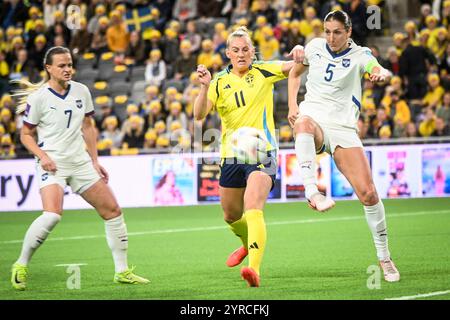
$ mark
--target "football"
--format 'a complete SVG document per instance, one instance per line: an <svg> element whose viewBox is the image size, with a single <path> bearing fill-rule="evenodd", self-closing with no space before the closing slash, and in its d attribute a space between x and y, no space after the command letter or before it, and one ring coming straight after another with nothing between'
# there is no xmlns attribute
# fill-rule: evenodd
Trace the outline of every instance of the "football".
<svg viewBox="0 0 450 320"><path fill-rule="evenodd" d="M233 132L231 136L231 143L232 149L237 159L242 162L249 164L264 163L267 158L267 154L266 149L268 143L266 139L263 131L252 127L242 127Z"/></svg>

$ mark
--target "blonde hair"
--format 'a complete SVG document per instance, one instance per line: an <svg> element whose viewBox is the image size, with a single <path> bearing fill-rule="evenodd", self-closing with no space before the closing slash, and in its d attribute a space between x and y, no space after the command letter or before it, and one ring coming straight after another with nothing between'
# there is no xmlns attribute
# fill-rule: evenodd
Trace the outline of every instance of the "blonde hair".
<svg viewBox="0 0 450 320"><path fill-rule="evenodd" d="M50 79L50 75L46 69L45 70L45 65L51 65L53 62L53 56L57 54L70 54L70 50L64 47L59 46L55 46L47 50L43 62L45 71L45 75L42 81L38 83L33 83L25 79L13 80L12 79L11 83L19 85L20 89L16 89L12 95L14 97L19 101L16 108L16 113L20 114L26 111L27 106L27 102L28 96L39 89Z"/></svg>
<svg viewBox="0 0 450 320"><path fill-rule="evenodd" d="M40 88L49 80L47 73L43 80L38 83L33 83L25 79L15 80L11 80L11 83L19 85L21 89L16 89L12 95L18 101L16 109L16 114L20 114L26 111L27 106L27 102L28 96L32 93L36 91Z"/></svg>
<svg viewBox="0 0 450 320"><path fill-rule="evenodd" d="M236 38L245 38L245 39L251 48L254 48L253 43L250 36L249 31L245 26L241 26L233 32L228 36L226 44L228 49L233 40Z"/></svg>

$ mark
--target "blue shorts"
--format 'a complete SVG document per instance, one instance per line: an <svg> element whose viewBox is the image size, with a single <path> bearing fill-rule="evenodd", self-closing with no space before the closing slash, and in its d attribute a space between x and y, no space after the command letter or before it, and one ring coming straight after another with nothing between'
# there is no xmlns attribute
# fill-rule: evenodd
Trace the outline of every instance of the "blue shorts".
<svg viewBox="0 0 450 320"><path fill-rule="evenodd" d="M270 176L272 180L272 190L275 184L275 181L277 169L277 156L276 151L268 151L268 156L265 163L250 164L246 164L241 162L235 158L222 158L220 166L220 173L219 186L227 188L242 188L246 187L248 178L250 174L254 171L260 171L264 172Z"/></svg>

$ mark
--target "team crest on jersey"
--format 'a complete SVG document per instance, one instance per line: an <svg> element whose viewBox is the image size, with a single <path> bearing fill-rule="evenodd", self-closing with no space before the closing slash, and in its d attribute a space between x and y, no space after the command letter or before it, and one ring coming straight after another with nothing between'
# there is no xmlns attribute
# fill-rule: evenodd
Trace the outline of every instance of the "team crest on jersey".
<svg viewBox="0 0 450 320"><path fill-rule="evenodd" d="M345 59L345 57L342 61L342 62L343 67L347 67L346 68L350 66L350 59Z"/></svg>
<svg viewBox="0 0 450 320"><path fill-rule="evenodd" d="M245 78L245 80L248 84L250 87L254 87L253 86L254 75L252 74L247 74Z"/></svg>
<svg viewBox="0 0 450 320"><path fill-rule="evenodd" d="M76 100L76 104L77 108L81 109L83 105L82 104L82 100Z"/></svg>

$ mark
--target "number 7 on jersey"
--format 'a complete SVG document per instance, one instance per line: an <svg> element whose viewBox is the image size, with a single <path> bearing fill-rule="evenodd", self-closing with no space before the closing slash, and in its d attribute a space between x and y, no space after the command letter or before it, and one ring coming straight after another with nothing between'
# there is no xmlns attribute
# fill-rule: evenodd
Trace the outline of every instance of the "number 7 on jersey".
<svg viewBox="0 0 450 320"><path fill-rule="evenodd" d="M71 119L72 115L72 110L65 110L64 113L65 114L67 115L68 113L68 119L67 128L71 127L70 126Z"/></svg>

